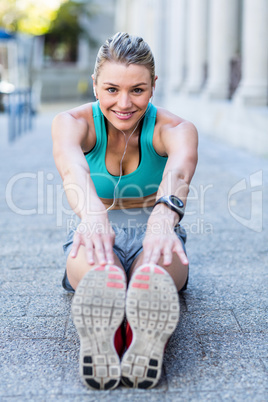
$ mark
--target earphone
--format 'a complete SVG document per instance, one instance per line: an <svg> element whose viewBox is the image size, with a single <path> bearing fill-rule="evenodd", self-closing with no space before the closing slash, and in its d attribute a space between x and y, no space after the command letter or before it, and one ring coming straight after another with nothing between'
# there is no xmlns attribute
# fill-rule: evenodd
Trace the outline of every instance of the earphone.
<svg viewBox="0 0 268 402"><path fill-rule="evenodd" d="M120 163L119 170L119 174L120 172L119 178L114 188L113 199L113 201L111 205L107 208L105 209L108 211L114 207L116 200L116 193L117 187L118 187L123 175L122 167L123 161L124 158L126 153L128 144L131 137L133 135L137 128L139 124L142 119L146 114L149 110L151 106L151 102L149 105L149 106L145 112L140 118L137 123L137 124L127 140L126 139L126 133L125 135L124 131L120 130L124 135L125 139L125 147Z"/></svg>
<svg viewBox="0 0 268 402"><path fill-rule="evenodd" d="M97 97L96 92L96 90L94 86L93 88L93 92L95 97Z"/></svg>

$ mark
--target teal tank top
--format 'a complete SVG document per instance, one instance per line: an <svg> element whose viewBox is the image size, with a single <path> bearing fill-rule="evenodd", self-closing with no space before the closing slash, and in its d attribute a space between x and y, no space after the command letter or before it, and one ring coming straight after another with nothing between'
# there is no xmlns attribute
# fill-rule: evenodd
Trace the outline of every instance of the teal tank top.
<svg viewBox="0 0 268 402"><path fill-rule="evenodd" d="M156 192L162 179L163 172L168 157L159 156L153 147L153 136L157 111L155 106L149 103L144 118L140 138L140 163L136 170L129 174L123 175L116 189L115 198L138 198L147 196ZM119 180L119 176L110 175L106 167L105 161L107 142L107 135L104 116L97 101L92 104L94 122L96 134L96 143L93 149L84 155L90 168L90 174L96 189L98 196L102 198L113 199L115 187Z"/></svg>

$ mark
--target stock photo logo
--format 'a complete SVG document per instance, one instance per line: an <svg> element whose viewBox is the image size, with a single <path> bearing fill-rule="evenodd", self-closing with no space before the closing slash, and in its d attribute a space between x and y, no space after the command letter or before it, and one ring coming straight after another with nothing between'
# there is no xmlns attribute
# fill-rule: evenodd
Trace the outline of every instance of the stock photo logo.
<svg viewBox="0 0 268 402"><path fill-rule="evenodd" d="M8 182L6 188L6 202L10 210L19 215L29 216L30 215L40 215L44 214L49 215L55 214L58 227L63 225L64 221L64 217L69 216L72 223L74 214L68 204L62 184L55 183L55 176L50 172L46 174L42 171L37 172L25 172L12 176ZM263 228L263 171L260 170L240 180L231 187L227 195L227 207L230 214L238 223L251 230L257 232L262 232ZM199 217L193 222L184 221L183 226L187 232L198 234L206 234L213 233L213 228L212 224L204 219L205 213L205 202L208 191L213 191L213 185L202 186L201 184L198 189L191 185L191 193L189 196L189 201L194 203L194 209L186 211L186 216L194 215L198 213ZM84 199L84 192L76 186L71 186L71 190L75 192L77 199Z"/></svg>
<svg viewBox="0 0 268 402"><path fill-rule="evenodd" d="M261 169L249 176L249 184L245 178L236 183L228 192L228 210L231 216L238 222L245 227L252 230L256 232L262 232L263 226L263 173ZM246 206L245 210L241 210L240 205L241 199Z"/></svg>

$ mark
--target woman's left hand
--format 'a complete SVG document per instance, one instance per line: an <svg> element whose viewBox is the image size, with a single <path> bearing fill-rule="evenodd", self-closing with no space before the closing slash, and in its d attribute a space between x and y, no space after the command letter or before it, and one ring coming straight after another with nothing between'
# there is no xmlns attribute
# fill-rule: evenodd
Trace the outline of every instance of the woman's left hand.
<svg viewBox="0 0 268 402"><path fill-rule="evenodd" d="M168 267L172 262L173 257L173 253L176 253L180 259L183 265L188 266L188 259L185 253L181 242L174 231L173 227L166 227L166 225L148 225L145 238L143 242L143 263L153 263L157 264L162 256L163 258L163 264Z"/></svg>

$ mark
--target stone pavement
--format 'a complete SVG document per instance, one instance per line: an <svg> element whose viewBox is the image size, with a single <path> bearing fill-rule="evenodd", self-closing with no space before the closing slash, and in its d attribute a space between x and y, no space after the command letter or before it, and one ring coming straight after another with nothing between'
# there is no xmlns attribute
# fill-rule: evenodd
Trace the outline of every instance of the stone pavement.
<svg viewBox="0 0 268 402"><path fill-rule="evenodd" d="M70 211L63 196L60 179L53 162L50 129L52 118L59 109L56 105L37 117L33 132L23 136L11 145L6 145L5 118L0 116L1 131L0 144L0 234L1 238L0 259L0 316L0 401L108 401L268 401L267 373L268 368L267 337L267 258L268 194L267 189L268 161L231 148L200 135L199 162L190 193L184 225L188 233L188 253L190 261L190 278L188 290L181 296L182 313L179 324L168 345L165 356L163 374L159 385L153 391L131 390L121 387L114 391L93 392L86 389L80 381L78 371L79 341L70 317L71 296L60 287L65 261L61 246L65 238L67 224L71 218Z"/></svg>

